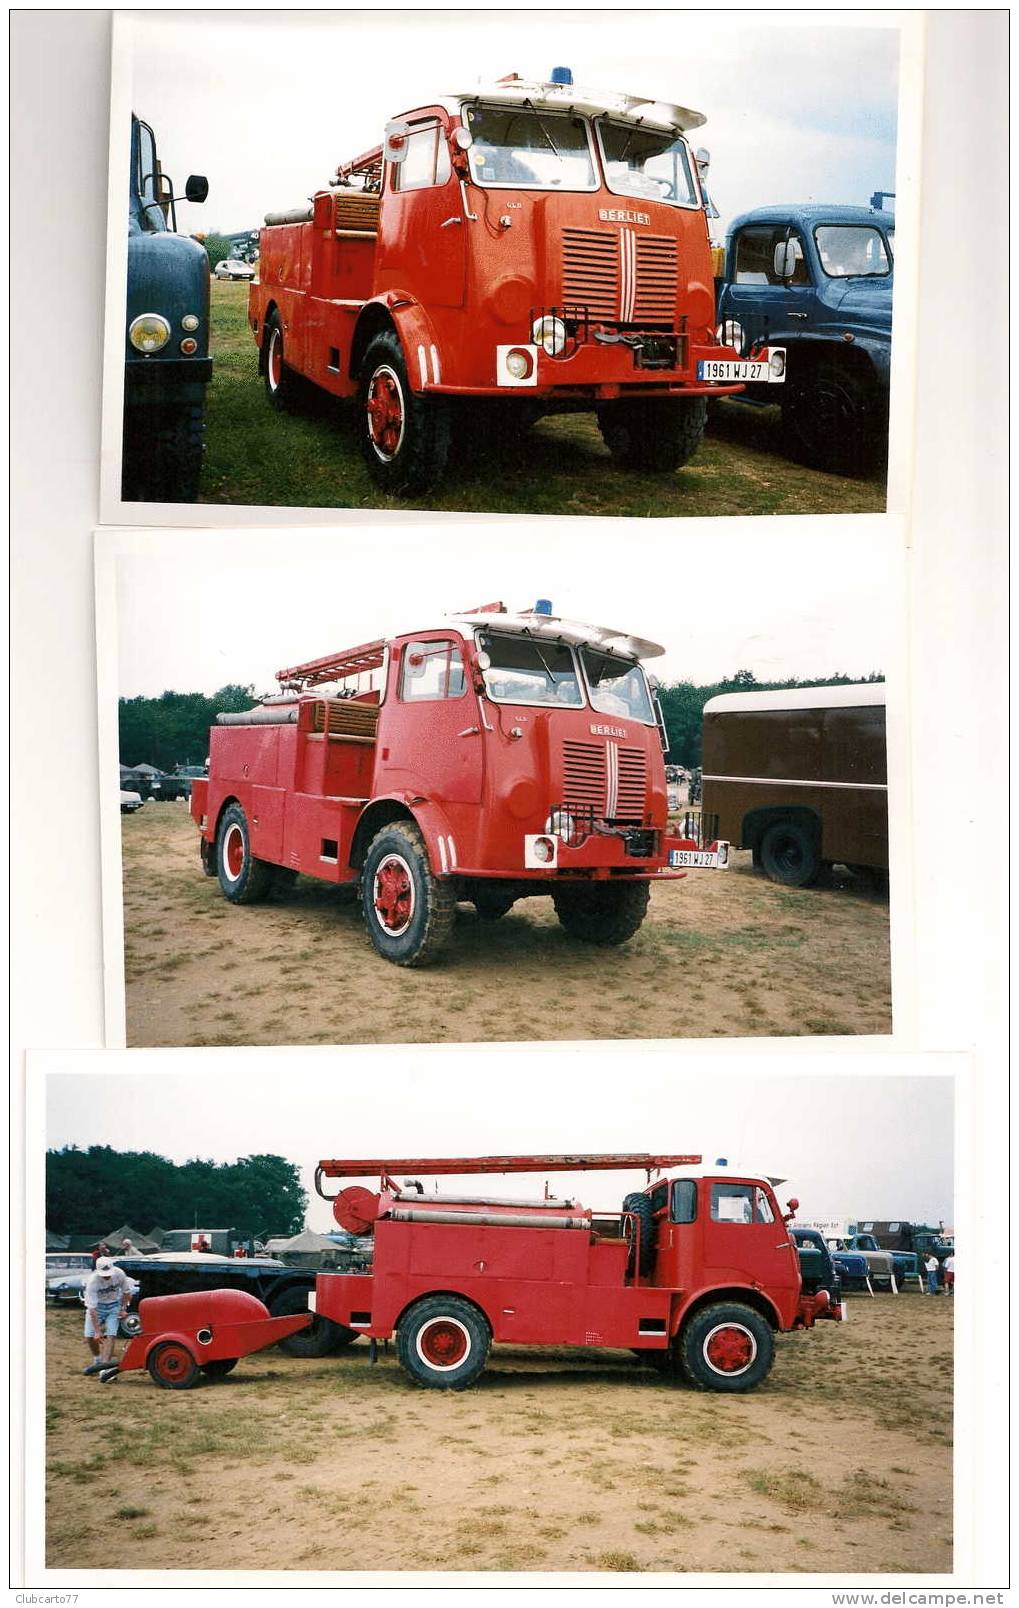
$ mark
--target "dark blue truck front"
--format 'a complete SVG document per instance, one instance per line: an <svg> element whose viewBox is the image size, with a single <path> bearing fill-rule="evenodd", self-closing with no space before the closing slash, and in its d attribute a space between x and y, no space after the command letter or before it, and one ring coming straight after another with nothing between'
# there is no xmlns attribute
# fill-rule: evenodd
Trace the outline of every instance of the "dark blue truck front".
<svg viewBox="0 0 1019 1608"><path fill-rule="evenodd" d="M125 501L191 502L196 500L202 461L205 393L213 369L209 351L209 262L203 244L177 232L172 187L161 171L152 130L132 115L128 224L128 247L122 496ZM187 199L204 200L208 185L195 175L187 180Z"/></svg>
<svg viewBox="0 0 1019 1608"><path fill-rule="evenodd" d="M887 443L893 292L894 214L869 208L815 204L770 206L742 214L733 221L726 240L724 276L717 286L718 317L725 342L746 353L758 344L785 347L787 370L782 392L751 384L731 405L781 403L783 428L789 454L813 466L839 474L868 474L878 465Z"/></svg>

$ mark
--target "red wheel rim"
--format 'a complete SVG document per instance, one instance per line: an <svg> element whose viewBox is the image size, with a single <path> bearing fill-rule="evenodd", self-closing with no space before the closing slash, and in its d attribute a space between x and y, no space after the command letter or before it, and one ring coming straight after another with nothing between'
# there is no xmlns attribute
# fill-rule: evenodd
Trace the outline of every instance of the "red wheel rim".
<svg viewBox="0 0 1019 1608"><path fill-rule="evenodd" d="M236 881L241 875L244 865L245 854L243 836L239 826L235 824L231 824L227 831L224 841L223 858L228 878L232 881Z"/></svg>
<svg viewBox="0 0 1019 1608"><path fill-rule="evenodd" d="M720 1324L710 1331L704 1342L704 1353L705 1359L714 1372L727 1375L735 1375L743 1372L751 1366L757 1354L756 1342L750 1330L737 1323Z"/></svg>
<svg viewBox="0 0 1019 1608"><path fill-rule="evenodd" d="M154 1360L154 1369L160 1379L175 1383L186 1377L194 1366L192 1357L184 1346L177 1344L167 1344L160 1349Z"/></svg>
<svg viewBox="0 0 1019 1608"><path fill-rule="evenodd" d="M470 1335L465 1326L458 1320L451 1317L440 1317L428 1323L418 1334L416 1348L419 1356L429 1367L440 1370L451 1370L459 1366L469 1354L471 1347Z"/></svg>
<svg viewBox="0 0 1019 1608"><path fill-rule="evenodd" d="M268 363L269 380L271 388L275 390L279 387L282 373L282 340L278 328L274 327L271 334Z"/></svg>
<svg viewBox="0 0 1019 1608"><path fill-rule="evenodd" d="M403 440L405 421L403 393L399 378L392 368L384 365L379 367L372 376L368 389L366 406L369 437L374 450L380 459L388 461L395 457Z"/></svg>
<svg viewBox="0 0 1019 1608"><path fill-rule="evenodd" d="M412 919L415 906L414 880L407 862L398 854L390 854L381 861L374 875L372 897L374 909L380 924L389 936L399 936L406 931Z"/></svg>

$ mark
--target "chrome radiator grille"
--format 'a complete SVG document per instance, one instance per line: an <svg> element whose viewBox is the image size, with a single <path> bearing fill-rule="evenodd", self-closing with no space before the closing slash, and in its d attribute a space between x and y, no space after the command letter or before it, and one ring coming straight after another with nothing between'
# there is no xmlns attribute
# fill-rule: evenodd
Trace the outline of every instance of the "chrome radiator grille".
<svg viewBox="0 0 1019 1608"><path fill-rule="evenodd" d="M600 816L605 812L606 794L606 750L601 744L572 741L565 741L563 747L563 805L569 810L579 814Z"/></svg>
<svg viewBox="0 0 1019 1608"><path fill-rule="evenodd" d="M604 745L566 740L563 746L563 806L575 815L638 824L644 821L647 792L647 758L643 749L625 748L610 740Z"/></svg>

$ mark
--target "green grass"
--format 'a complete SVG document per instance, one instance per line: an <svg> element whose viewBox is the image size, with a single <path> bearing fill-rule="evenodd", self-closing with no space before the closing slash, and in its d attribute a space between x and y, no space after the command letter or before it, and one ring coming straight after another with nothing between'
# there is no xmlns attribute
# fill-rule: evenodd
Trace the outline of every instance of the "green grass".
<svg viewBox="0 0 1019 1608"><path fill-rule="evenodd" d="M714 403L707 438L690 465L673 476L628 475L614 468L591 414L548 418L524 433L485 430L481 404L462 413L455 434L454 456L440 488L413 504L427 510L652 517L679 516L878 512L885 508L884 477L858 481L824 474L787 462L778 452L778 410ZM399 509L408 504L379 492L366 471L356 441L356 408L311 391L301 412L281 415L269 407L257 369L257 351L246 316L247 286L214 282L212 289L213 379L208 391L205 463L199 500L204 503L339 508Z"/></svg>

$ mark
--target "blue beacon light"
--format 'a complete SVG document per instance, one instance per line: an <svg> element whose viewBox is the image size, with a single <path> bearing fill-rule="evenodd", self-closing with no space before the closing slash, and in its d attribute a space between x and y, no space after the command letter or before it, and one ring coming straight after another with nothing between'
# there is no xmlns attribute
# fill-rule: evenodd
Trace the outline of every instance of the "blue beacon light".
<svg viewBox="0 0 1019 1608"><path fill-rule="evenodd" d="M554 85L567 86L573 86L573 74L570 68L562 66L554 66L551 71L549 82Z"/></svg>
<svg viewBox="0 0 1019 1608"><path fill-rule="evenodd" d="M551 617L553 612L552 601L547 599L537 599L532 612L536 615Z"/></svg>

